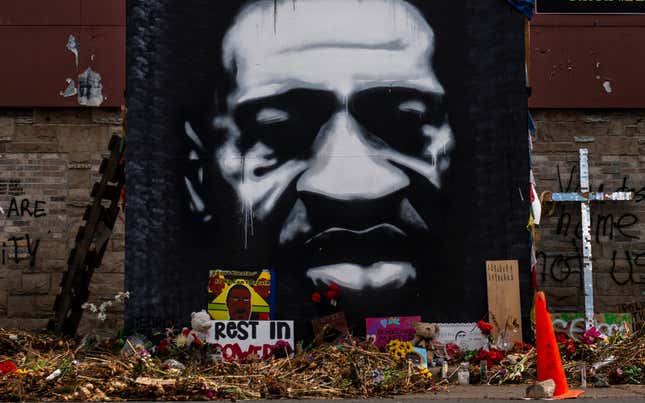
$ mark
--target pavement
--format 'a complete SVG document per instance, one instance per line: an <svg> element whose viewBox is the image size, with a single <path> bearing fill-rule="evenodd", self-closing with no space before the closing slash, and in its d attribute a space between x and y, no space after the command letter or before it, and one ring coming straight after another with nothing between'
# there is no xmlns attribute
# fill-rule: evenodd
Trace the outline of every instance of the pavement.
<svg viewBox="0 0 645 403"><path fill-rule="evenodd" d="M503 402L516 402L524 399L527 383L517 385L452 385L443 388L435 393L427 393L396 396L388 398L352 399L326 400L318 399L306 399L307 403L329 402L340 403L420 403L425 401L455 403L463 401L469 402L486 400L486 403ZM645 385L616 385L604 388L585 388L583 393L577 400L592 400L605 403L645 403ZM281 399L279 403L302 403L306 400ZM258 400L251 403L275 403L277 400Z"/></svg>
<svg viewBox="0 0 645 403"><path fill-rule="evenodd" d="M527 384L520 384L518 385L450 385L444 390L440 390L435 393L414 394L394 397L396 401L417 400L471 400L475 399L480 400L484 399L489 400L513 400L524 399ZM596 388L590 387L582 389L584 392L577 400L585 400L589 399L614 401L616 399L630 401L638 401L645 402L645 385L614 385L604 388ZM581 389L573 387L572 389Z"/></svg>

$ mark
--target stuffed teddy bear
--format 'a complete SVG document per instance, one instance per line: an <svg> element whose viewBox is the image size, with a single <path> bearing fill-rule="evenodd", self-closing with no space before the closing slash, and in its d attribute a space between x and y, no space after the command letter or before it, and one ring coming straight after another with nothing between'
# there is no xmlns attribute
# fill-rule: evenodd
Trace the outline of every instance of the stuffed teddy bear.
<svg viewBox="0 0 645 403"><path fill-rule="evenodd" d="M437 344L441 344L434 341L434 339L439 332L438 324L422 322L416 322L412 324L416 332L412 344L416 347L426 348L428 364L434 360L435 350L437 348Z"/></svg>
<svg viewBox="0 0 645 403"><path fill-rule="evenodd" d="M432 348L432 343L435 337L439 331L438 325L432 323L420 322L416 322L412 324L415 330L415 336L412 342L415 347L420 347L424 348L428 350Z"/></svg>
<svg viewBox="0 0 645 403"><path fill-rule="evenodd" d="M199 312L193 312L191 315L191 323L192 331L200 342L205 342L208 337L209 331L212 325L211 317L204 309Z"/></svg>

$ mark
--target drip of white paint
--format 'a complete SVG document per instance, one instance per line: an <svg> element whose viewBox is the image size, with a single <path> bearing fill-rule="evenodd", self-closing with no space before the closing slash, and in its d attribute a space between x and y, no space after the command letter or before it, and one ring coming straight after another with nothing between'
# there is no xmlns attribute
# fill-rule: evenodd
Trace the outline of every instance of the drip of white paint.
<svg viewBox="0 0 645 403"><path fill-rule="evenodd" d="M608 93L612 93L612 87L610 81L604 81L603 86L604 90Z"/></svg>
<svg viewBox="0 0 645 403"><path fill-rule="evenodd" d="M241 202L242 202L243 227L244 229L244 249L248 249L248 242L249 236L254 236L254 219L253 204L253 200L248 198L243 197ZM243 188L246 182L247 174L247 168L245 163L245 159L243 157L242 162L242 183L241 185Z"/></svg>
<svg viewBox="0 0 645 403"><path fill-rule="evenodd" d="M64 91L60 91L59 94L60 95L64 97L68 97L73 96L77 94L77 89L76 89L74 80L70 78L67 78L66 81L68 85Z"/></svg>
<svg viewBox="0 0 645 403"><path fill-rule="evenodd" d="M184 125L185 133L190 140L197 146L201 149L204 150L205 148L199 137L193 129L191 125L188 121L185 121Z"/></svg>
<svg viewBox="0 0 645 403"><path fill-rule="evenodd" d="M75 62L77 69L78 67L79 62L78 64L79 45L76 39L73 35L69 35L67 43L66 48L75 55Z"/></svg>
<svg viewBox="0 0 645 403"><path fill-rule="evenodd" d="M205 210L205 206L203 201L196 191L191 181L186 177L184 177L185 184L191 198L191 206L193 206L196 212L201 213Z"/></svg>

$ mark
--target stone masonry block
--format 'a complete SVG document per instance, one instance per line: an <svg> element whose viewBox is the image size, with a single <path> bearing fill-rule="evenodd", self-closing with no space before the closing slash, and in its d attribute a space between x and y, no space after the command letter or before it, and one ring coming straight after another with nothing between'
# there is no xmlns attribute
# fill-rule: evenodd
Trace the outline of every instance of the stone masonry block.
<svg viewBox="0 0 645 403"><path fill-rule="evenodd" d="M48 319L46 318L30 318L26 317L20 318L4 318L0 317L0 328L12 329L35 330L44 329L47 327Z"/></svg>
<svg viewBox="0 0 645 403"><path fill-rule="evenodd" d="M11 141L14 135L15 129L15 119L10 117L0 117L0 142L7 141Z"/></svg>
<svg viewBox="0 0 645 403"><path fill-rule="evenodd" d="M9 293L5 290L0 290L0 318L7 315L8 294Z"/></svg>
<svg viewBox="0 0 645 403"><path fill-rule="evenodd" d="M101 126L83 125L85 126L66 126L66 133L59 135L59 146L61 151L66 152L88 152L104 150L109 140L109 131L107 127Z"/></svg>
<svg viewBox="0 0 645 403"><path fill-rule="evenodd" d="M92 108L92 122L99 124L118 125L122 124L121 112L119 108Z"/></svg>
<svg viewBox="0 0 645 403"><path fill-rule="evenodd" d="M0 268L0 291L4 291L11 292L20 288L21 286L21 271L19 270L4 268Z"/></svg>
<svg viewBox="0 0 645 403"><path fill-rule="evenodd" d="M34 111L34 123L39 124L86 124L91 122L91 109L87 108L36 108Z"/></svg>
<svg viewBox="0 0 645 403"><path fill-rule="evenodd" d="M91 186L90 181L90 177L89 170L85 169L69 169L66 174L68 186L71 188L88 188Z"/></svg>
<svg viewBox="0 0 645 403"><path fill-rule="evenodd" d="M101 265L97 270L97 272L108 273L124 273L124 263L125 259L124 252L119 252L107 251L104 256Z"/></svg>
<svg viewBox="0 0 645 403"><path fill-rule="evenodd" d="M14 294L47 294L51 288L50 279L50 273L22 273L22 284L21 289L11 293Z"/></svg>

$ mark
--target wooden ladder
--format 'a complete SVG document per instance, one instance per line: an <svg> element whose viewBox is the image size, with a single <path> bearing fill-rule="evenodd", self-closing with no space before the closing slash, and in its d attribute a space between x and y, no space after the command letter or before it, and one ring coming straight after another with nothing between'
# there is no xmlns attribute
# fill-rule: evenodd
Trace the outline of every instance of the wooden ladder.
<svg viewBox="0 0 645 403"><path fill-rule="evenodd" d="M86 223L79 228L75 241L75 246L70 252L68 260L68 268L61 281L61 290L54 303L54 315L48 324L48 329L56 333L74 336L78 328L83 312L82 305L89 299L89 286L94 270L100 266L106 248L120 210L119 203L122 189L125 183L125 176L123 159L125 144L124 138L114 135L110 140L108 147L110 153L109 157L102 160L99 171L102 175L101 180L94 184L91 192L92 202L86 209L82 218Z"/></svg>

